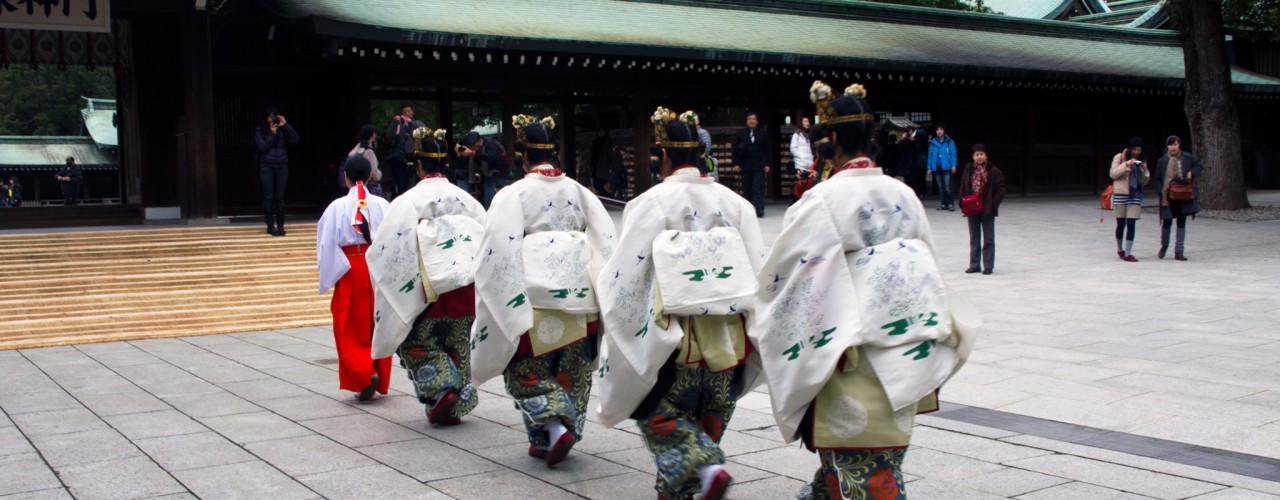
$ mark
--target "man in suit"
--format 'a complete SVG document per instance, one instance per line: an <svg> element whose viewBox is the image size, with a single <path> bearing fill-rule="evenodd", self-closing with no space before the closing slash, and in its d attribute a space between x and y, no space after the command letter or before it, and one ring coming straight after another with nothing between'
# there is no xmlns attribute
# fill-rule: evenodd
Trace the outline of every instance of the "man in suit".
<svg viewBox="0 0 1280 500"><path fill-rule="evenodd" d="M736 132L733 148L734 170L741 173L743 195L754 205L757 217L764 217L764 182L765 176L770 170L768 163L771 156L771 148L769 136L767 130L758 126L758 115L754 112L748 112L746 126Z"/></svg>

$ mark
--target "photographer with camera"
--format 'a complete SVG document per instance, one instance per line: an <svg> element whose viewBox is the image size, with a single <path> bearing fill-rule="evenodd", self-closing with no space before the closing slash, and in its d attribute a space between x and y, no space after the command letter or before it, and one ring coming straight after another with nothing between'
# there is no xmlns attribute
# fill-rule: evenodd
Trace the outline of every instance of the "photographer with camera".
<svg viewBox="0 0 1280 500"><path fill-rule="evenodd" d="M1144 141L1138 136L1129 140L1124 150L1113 158L1109 174L1113 181L1112 203L1117 223L1115 234L1118 254L1121 259L1128 262L1139 262L1131 253L1136 231L1136 221L1140 218L1143 199L1143 186L1150 180L1151 175L1143 159Z"/></svg>
<svg viewBox="0 0 1280 500"><path fill-rule="evenodd" d="M416 160L414 156L415 141L411 134L416 127L414 120L414 105L410 102L401 103L400 113L393 118L383 137L384 141L390 146L384 156L383 160L394 177L397 190L396 195L405 192L413 186L416 181L416 177L409 165L413 165L416 170Z"/></svg>
<svg viewBox="0 0 1280 500"><path fill-rule="evenodd" d="M483 176L483 205L487 210L497 190L513 183L513 179L507 159L505 149L498 141L491 138L483 137L475 130L467 134L460 143L455 146L455 150L462 164L470 177L470 182L479 182L479 176Z"/></svg>
<svg viewBox="0 0 1280 500"><path fill-rule="evenodd" d="M298 143L299 136L283 115L279 115L275 107L267 107L265 113L264 123L258 126L255 132L255 140L258 156L263 193L264 218L267 226L267 233L273 236L284 236L284 196L288 175L288 156L286 148Z"/></svg>

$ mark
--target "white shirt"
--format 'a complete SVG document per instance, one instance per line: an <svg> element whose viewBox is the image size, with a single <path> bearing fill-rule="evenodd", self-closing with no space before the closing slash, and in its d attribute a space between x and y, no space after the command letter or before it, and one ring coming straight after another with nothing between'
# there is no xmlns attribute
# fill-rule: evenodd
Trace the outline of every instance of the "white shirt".
<svg viewBox="0 0 1280 500"><path fill-rule="evenodd" d="M798 132L791 136L790 150L796 170L810 171L814 161L810 140L804 133Z"/></svg>
<svg viewBox="0 0 1280 500"><path fill-rule="evenodd" d="M341 248L347 246L368 243L353 224L358 194L356 187L352 187L346 196L333 201L327 208L317 224L317 264L319 271L319 293L323 293L333 287L350 269L350 264ZM375 234L389 208L389 203L383 198L366 192L367 207L363 210L364 218L368 223L370 234Z"/></svg>

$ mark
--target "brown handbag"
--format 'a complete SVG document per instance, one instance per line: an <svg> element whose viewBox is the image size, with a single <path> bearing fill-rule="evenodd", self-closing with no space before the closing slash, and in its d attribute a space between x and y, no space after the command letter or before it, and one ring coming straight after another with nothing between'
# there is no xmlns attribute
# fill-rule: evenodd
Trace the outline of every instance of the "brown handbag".
<svg viewBox="0 0 1280 500"><path fill-rule="evenodd" d="M1167 199L1172 202L1184 202L1194 200L1194 195L1193 184L1189 183L1182 183L1175 181L1170 183Z"/></svg>

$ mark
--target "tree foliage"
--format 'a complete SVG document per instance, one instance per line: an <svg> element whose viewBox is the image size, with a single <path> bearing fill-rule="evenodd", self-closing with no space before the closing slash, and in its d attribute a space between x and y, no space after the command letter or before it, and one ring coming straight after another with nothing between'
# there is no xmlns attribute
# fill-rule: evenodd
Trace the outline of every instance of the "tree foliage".
<svg viewBox="0 0 1280 500"><path fill-rule="evenodd" d="M1274 38L1280 35L1280 0L1222 0L1222 7L1223 24L1228 31L1239 32L1245 32Z"/></svg>
<svg viewBox="0 0 1280 500"><path fill-rule="evenodd" d="M82 67L74 67L64 70L51 66L41 66L34 70L26 67L13 66L7 69L0 69L0 135L80 135L82 130L80 111L86 104L82 97L114 99L116 86L114 72L109 69L100 69L89 71Z"/></svg>

